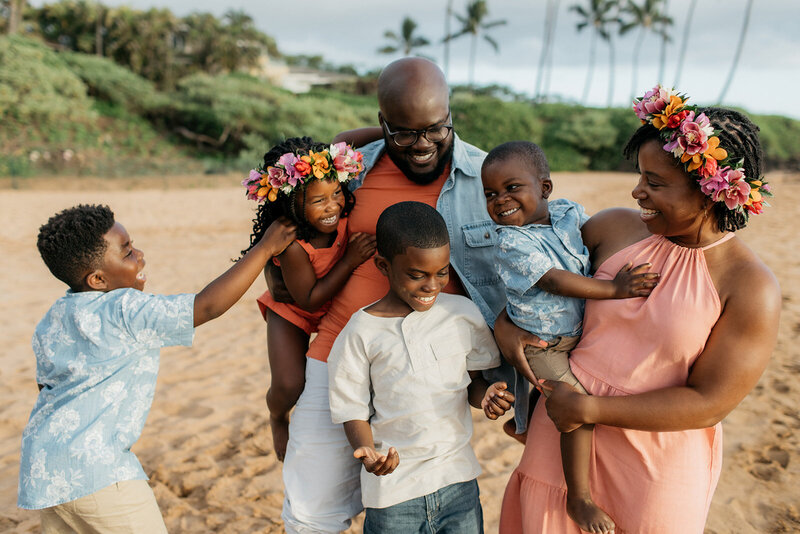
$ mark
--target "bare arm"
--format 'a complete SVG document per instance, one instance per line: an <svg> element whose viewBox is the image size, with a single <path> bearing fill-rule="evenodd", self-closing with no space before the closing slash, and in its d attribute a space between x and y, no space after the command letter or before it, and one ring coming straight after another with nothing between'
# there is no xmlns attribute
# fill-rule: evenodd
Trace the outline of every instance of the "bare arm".
<svg viewBox="0 0 800 534"><path fill-rule="evenodd" d="M548 413L562 432L572 430L581 424L599 424L646 431L673 431L709 427L722 420L753 388L766 367L776 342L781 299L779 286L772 275L764 267L761 272L751 269L742 273L740 280L748 280L748 284L744 285L728 298L723 312L712 331L702 353L694 363L685 386L672 387L636 395L612 397L588 396L580 395L565 384L548 382L545 386L554 390L547 402Z"/></svg>
<svg viewBox="0 0 800 534"><path fill-rule="evenodd" d="M383 136L383 132L381 127L377 126L375 127L367 127L350 130L342 132L336 135L333 140L333 143L346 142L354 147L361 147L371 142L381 139Z"/></svg>
<svg viewBox="0 0 800 534"><path fill-rule="evenodd" d="M344 423L344 428L347 438L354 450L354 457L361 460L367 471L378 476L390 474L399 464L399 456L395 448L391 447L386 455L382 455L375 450L373 436L370 425L367 421L359 420L352 420Z"/></svg>
<svg viewBox="0 0 800 534"><path fill-rule="evenodd" d="M286 286L294 302L301 308L308 311L316 311L333 297L344 285L354 269L373 255L375 248L375 237L368 234L359 233L351 235L345 254L331 269L326 275L318 280L305 250L296 242L289 246L280 257L281 268Z"/></svg>
<svg viewBox="0 0 800 534"><path fill-rule="evenodd" d="M621 268L613 280L600 280L559 269L551 269L541 277L535 286L549 293L569 297L589 299L612 299L648 296L657 283L659 277L658 273L646 272L651 264L643 264L636 267L627 264Z"/></svg>
<svg viewBox="0 0 800 534"><path fill-rule="evenodd" d="M295 238L295 227L283 218L272 223L259 242L234 265L208 285L196 295L194 302L194 326L198 326L221 315L240 299L258 276L266 264L273 256L281 253Z"/></svg>

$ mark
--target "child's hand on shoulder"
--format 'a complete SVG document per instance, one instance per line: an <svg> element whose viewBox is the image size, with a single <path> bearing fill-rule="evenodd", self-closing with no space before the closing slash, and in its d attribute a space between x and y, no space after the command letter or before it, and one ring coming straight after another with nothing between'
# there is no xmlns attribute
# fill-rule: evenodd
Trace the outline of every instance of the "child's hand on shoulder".
<svg viewBox="0 0 800 534"><path fill-rule="evenodd" d="M354 268L360 265L372 257L376 249L376 240L375 235L359 232L351 235L348 242L345 254L345 258L350 264Z"/></svg>
<svg viewBox="0 0 800 534"><path fill-rule="evenodd" d="M372 447L363 446L354 451L354 457L360 460L368 472L378 476L388 475L394 471L399 464L399 455L394 447L390 447L388 453L385 455L380 454Z"/></svg>
<svg viewBox="0 0 800 534"><path fill-rule="evenodd" d="M645 263L632 268L632 263L626 263L618 272L612 282L615 288L616 298L647 297L658 284L659 273L649 272L648 269L653 266L649 263Z"/></svg>
<svg viewBox="0 0 800 534"><path fill-rule="evenodd" d="M506 413L512 406L515 399L514 395L507 390L507 384L504 382L495 382L488 387L484 396L481 402L481 406L487 418L494 420Z"/></svg>
<svg viewBox="0 0 800 534"><path fill-rule="evenodd" d="M257 246L262 247L267 247L271 252L270 256L276 256L282 253L296 238L296 227L287 217L280 217L271 223L260 240Z"/></svg>

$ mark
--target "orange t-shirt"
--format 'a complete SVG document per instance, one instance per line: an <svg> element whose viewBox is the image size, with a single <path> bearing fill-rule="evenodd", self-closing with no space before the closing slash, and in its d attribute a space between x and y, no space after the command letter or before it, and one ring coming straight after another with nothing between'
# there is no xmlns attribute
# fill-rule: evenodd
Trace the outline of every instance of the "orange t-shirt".
<svg viewBox="0 0 800 534"><path fill-rule="evenodd" d="M356 203L347 220L349 235L359 232L375 234L378 218L385 208L402 201L419 201L435 207L442 187L449 174L449 165L438 179L429 184L419 185L411 182L385 153L368 174L363 184L356 192ZM345 285L334 298L328 311L319 324L318 334L309 347L307 356L321 361L326 362L335 338L344 327L354 312L382 298L389 290L388 280L380 273L372 260L368 260L355 269ZM450 293L465 294L454 272L451 268L450 281L443 291Z"/></svg>

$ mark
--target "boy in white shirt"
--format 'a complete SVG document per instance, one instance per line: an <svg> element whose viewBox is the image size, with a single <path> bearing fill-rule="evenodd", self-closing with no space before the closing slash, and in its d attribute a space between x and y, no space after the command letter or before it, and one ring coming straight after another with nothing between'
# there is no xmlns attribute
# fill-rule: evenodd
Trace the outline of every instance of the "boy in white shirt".
<svg viewBox="0 0 800 534"><path fill-rule="evenodd" d="M334 423L343 423L347 437L365 468L361 474L362 496L366 514L363 533L483 533L483 520L476 477L480 474L480 466L469 442L473 430L468 402L494 420L512 407L513 396L502 382L489 385L479 371L499 366L500 356L492 335L476 305L463 296L440 293L449 281L450 248L446 223L433 207L419 202L401 202L386 209L378 219L376 267L389 279L390 291L380 300L356 312L334 342L328 362L331 412Z"/></svg>

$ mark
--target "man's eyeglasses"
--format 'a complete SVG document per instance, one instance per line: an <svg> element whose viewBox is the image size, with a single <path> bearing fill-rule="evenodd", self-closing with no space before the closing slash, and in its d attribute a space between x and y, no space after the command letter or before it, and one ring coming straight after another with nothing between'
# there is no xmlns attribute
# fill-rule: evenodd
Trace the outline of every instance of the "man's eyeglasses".
<svg viewBox="0 0 800 534"><path fill-rule="evenodd" d="M402 147L406 147L414 145L421 134L429 143L439 143L445 140L450 134L453 128L452 123L435 126L426 129L418 130L406 130L392 131L388 123L384 119L382 121L387 133L396 145ZM451 120L449 114L445 121Z"/></svg>

